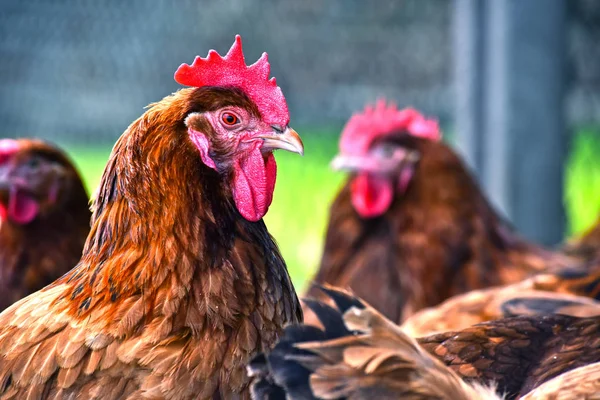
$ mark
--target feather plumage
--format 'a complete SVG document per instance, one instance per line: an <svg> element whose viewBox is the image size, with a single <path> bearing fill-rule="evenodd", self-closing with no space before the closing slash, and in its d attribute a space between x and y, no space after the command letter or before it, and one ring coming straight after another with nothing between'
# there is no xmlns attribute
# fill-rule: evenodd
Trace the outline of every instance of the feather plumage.
<svg viewBox="0 0 600 400"><path fill-rule="evenodd" d="M15 304L0 316L0 398L96 398L109 399L159 398L172 399L248 397L245 365L256 352L270 348L286 324L301 321L302 313L284 262L263 221L251 222L240 215L233 200L227 173L216 171L203 164L197 150L189 139L184 120L190 112L209 110L232 104L256 112L255 108L245 95L236 89L194 88L180 91L151 106L117 141L103 175L93 207L92 227L79 264L55 283Z"/></svg>

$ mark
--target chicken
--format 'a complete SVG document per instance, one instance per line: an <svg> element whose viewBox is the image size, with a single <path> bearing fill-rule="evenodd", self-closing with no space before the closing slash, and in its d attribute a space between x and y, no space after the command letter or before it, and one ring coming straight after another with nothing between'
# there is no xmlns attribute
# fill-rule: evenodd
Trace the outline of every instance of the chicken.
<svg viewBox="0 0 600 400"><path fill-rule="evenodd" d="M252 66L246 66L240 39L239 35L225 57L211 50L207 58L197 57L192 65L182 64L174 75L178 83L188 86L154 104L123 133L114 146L93 203L92 226L79 264L60 280L18 302L0 314L0 398L73 399L222 399L250 397L245 367L254 353L270 349L286 324L302 321L302 311L284 262L262 219L272 200L276 176L275 148L303 154L303 145L297 133L289 127L289 115L284 96L273 78L269 79L269 65L266 53Z"/></svg>
<svg viewBox="0 0 600 400"><path fill-rule="evenodd" d="M340 399L431 399L465 400L478 399L498 400L494 388L467 384L444 364L422 349L417 343L380 314L354 297L334 288L322 288L326 294L334 299L338 308L334 309L322 302L307 300L307 306L314 310L324 327L323 331L311 325L295 325L287 327L283 337L270 353L257 356L249 365L248 371L252 379L252 397L257 400Z"/></svg>
<svg viewBox="0 0 600 400"><path fill-rule="evenodd" d="M600 350L598 338L600 331L600 317L580 318L562 315L539 315L514 317L492 321L471 327L461 331L449 332L419 339L420 345L436 356L466 380L476 380L481 383L495 382L499 392L507 393L508 400L525 394L556 377L571 370L600 361Z"/></svg>
<svg viewBox="0 0 600 400"><path fill-rule="evenodd" d="M575 260L527 242L515 234L493 210L458 155L440 140L441 135L436 122L425 118L413 109L398 110L382 101L351 118L343 130L340 141L340 153L332 162L333 168L348 170L353 173L332 204L322 260L314 281L349 288L394 321L399 322L422 308L433 306L454 295L482 288L520 281L534 273L571 265ZM313 315L305 309L305 321L316 323ZM306 295L323 299L318 291L310 289Z"/></svg>
<svg viewBox="0 0 600 400"><path fill-rule="evenodd" d="M402 329L414 337L427 335L439 332L464 329L478 323L518 315L563 314L581 317L600 315L600 291L600 263L577 270L569 269L551 274L540 274L514 284L478 290L455 296L434 307L423 309L406 319L402 325Z"/></svg>
<svg viewBox="0 0 600 400"><path fill-rule="evenodd" d="M80 259L85 240L89 232L91 212L88 205L88 196L81 178L70 160L60 149L46 142L30 139L0 139L0 294L0 312L16 301L48 285L74 267Z"/></svg>
<svg viewBox="0 0 600 400"><path fill-rule="evenodd" d="M600 258L600 217L595 223L582 234L568 240L563 246L561 250L568 255L581 258L586 261L591 261Z"/></svg>
<svg viewBox="0 0 600 400"><path fill-rule="evenodd" d="M520 398L520 400L572 400L583 399L594 400L600 398L600 362L590 364L576 368L560 375L539 386Z"/></svg>
<svg viewBox="0 0 600 400"><path fill-rule="evenodd" d="M288 326L283 337L270 353L257 356L250 364L248 370L253 379L252 390L255 399L297 399L436 399L440 400L521 398L525 399L588 398L584 395L598 396L597 370L600 357L600 341L596 340L600 329L600 318L582 319L560 315L510 318L479 325L459 332L449 332L416 340L405 334L399 327L361 300L341 290L329 287L322 290L335 301L336 309L317 301L308 301L307 305L312 308L321 321L323 330L307 325ZM586 382L575 391L579 396L569 397L566 388L575 386L577 382Z"/></svg>

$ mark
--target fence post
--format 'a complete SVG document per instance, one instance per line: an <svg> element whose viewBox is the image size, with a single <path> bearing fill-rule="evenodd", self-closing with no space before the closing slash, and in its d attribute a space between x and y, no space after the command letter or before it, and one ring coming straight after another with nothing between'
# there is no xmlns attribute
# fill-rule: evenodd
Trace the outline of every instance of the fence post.
<svg viewBox="0 0 600 400"><path fill-rule="evenodd" d="M456 96L455 142L457 147L475 174L481 179L484 166L483 159L483 137L485 105L484 86L485 59L484 54L486 30L484 24L484 12L486 4L485 0L456 0L454 10L454 64Z"/></svg>
<svg viewBox="0 0 600 400"><path fill-rule="evenodd" d="M489 0L480 16L486 33L482 35L485 44L474 49L484 52L476 57L483 57L481 77L481 99L475 106L458 111L457 126L460 130L461 112L480 113L482 119L479 143L481 154L480 176L487 192L523 235L547 245L559 242L563 236L565 225L563 201L563 175L567 144L563 105L565 83L566 35L566 0ZM457 73L457 94L460 100L462 90L473 90L464 87ZM462 1L476 6L477 0L456 0L457 15L460 11ZM468 135L458 135L458 140L470 140ZM466 46L457 41L457 47ZM462 52L457 48L457 56Z"/></svg>

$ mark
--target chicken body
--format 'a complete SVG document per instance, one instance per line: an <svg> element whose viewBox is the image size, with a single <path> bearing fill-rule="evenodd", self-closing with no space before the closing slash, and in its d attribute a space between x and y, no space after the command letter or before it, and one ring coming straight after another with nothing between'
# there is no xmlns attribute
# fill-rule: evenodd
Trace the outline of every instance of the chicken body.
<svg viewBox="0 0 600 400"><path fill-rule="evenodd" d="M326 288L325 292L335 301L336 309L312 300L307 303L319 317L323 330L308 325L298 325L287 328L284 336L271 353L257 357L250 365L249 371L253 378L253 393L256 399L329 399L333 398L362 399L380 398L384 399L491 400L523 398L528 399L566 399L595 398L599 395L597 379L600 348L598 338L600 318L581 318L559 315L514 317L477 325L461 331L449 332L414 340L375 310L352 295L335 288ZM568 387L575 389L572 393L567 392Z"/></svg>
<svg viewBox="0 0 600 400"><path fill-rule="evenodd" d="M544 383L566 372L600 361L600 351L598 336L600 332L600 318L579 318L562 315L541 315L516 317L492 321L455 332L447 332L418 340L421 346L447 364L453 370L465 379L481 382L496 382L499 391L507 393L507 399L513 399L524 395Z"/></svg>
<svg viewBox="0 0 600 400"><path fill-rule="evenodd" d="M63 275L77 264L81 256L83 247L90 228L91 211L89 209L87 193L80 177L73 165L62 151L46 142L30 139L2 139L0 143L0 215L0 312L18 300L46 286Z"/></svg>
<svg viewBox="0 0 600 400"><path fill-rule="evenodd" d="M269 116L243 88L200 84L196 87L183 89L153 105L142 117L133 122L117 142L102 177L93 208L92 227L79 265L52 285L20 301L0 315L0 398L85 399L224 399L249 397L245 366L254 353L270 349L285 324L299 322L303 316L280 252L261 218L269 204L275 177L267 175L275 167L272 149L285 147L301 153L301 142L285 121L267 123ZM239 61L241 54L240 37L221 66L211 70L210 63L194 71L200 77L207 67L218 81L232 59ZM268 103L286 111L285 104ZM213 53L208 62L221 62ZM267 90L280 90L272 83ZM232 74L241 68L236 64ZM254 184L262 179L262 186Z"/></svg>
<svg viewBox="0 0 600 400"><path fill-rule="evenodd" d="M588 261L598 260L600 255L600 218L595 221L593 225L586 230L583 234L570 239L563 245L562 249L566 254L583 259L583 260Z"/></svg>
<svg viewBox="0 0 600 400"><path fill-rule="evenodd" d="M448 146L437 139L414 134L422 131L423 119L413 110L394 111L378 104L379 109L353 117L342 135L340 154L332 164L352 171L352 175L332 204L321 264L314 279L316 283L349 288L393 321L400 322L422 308L433 306L452 296L473 290L520 281L535 273L577 263L574 259L547 250L519 238L497 215L457 154ZM406 120L409 113L413 122L380 127L381 120ZM361 209L363 203L372 204L379 212L368 216ZM389 170L391 154L400 154L397 166ZM362 126L351 136L355 118L362 118ZM310 289L306 295L324 299L317 289ZM379 206L381 195L390 203L386 208ZM317 322L306 309L307 322ZM356 154L354 147L367 147ZM428 129L437 132L437 127Z"/></svg>
<svg viewBox="0 0 600 400"><path fill-rule="evenodd" d="M600 316L600 302L596 301L600 298L600 265L596 264L579 269L567 269L551 274L539 274L514 284L471 291L448 299L437 306L423 309L406 319L402 325L404 330L414 337L429 335L438 332L461 330L482 322L513 316L526 315L562 314L580 317Z"/></svg>

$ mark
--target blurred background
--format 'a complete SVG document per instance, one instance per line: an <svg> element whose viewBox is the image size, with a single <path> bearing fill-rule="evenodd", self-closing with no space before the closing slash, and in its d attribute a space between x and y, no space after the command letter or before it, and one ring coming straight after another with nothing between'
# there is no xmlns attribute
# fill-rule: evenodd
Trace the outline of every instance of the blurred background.
<svg viewBox="0 0 600 400"><path fill-rule="evenodd" d="M279 177L273 204L266 218L268 227L280 245L296 284L301 287L319 261L329 204L346 177L330 171L327 165L336 151L339 132L353 112L382 96L394 100L401 106L413 106L440 120L446 140L461 152L498 208L525 236L550 245L589 226L598 215L600 203L600 2L593 0L345 0L276 1L272 0L76 0L1 0L0 9L0 135L6 137L40 137L64 146L76 162L92 194L115 140L143 111L145 106L178 89L172 75L181 62L191 63L196 55L205 56L211 47L223 54L230 48L236 33L242 34L247 62L255 61L263 51L268 51L273 73L288 99L293 126L305 140L306 156L278 153Z"/></svg>

